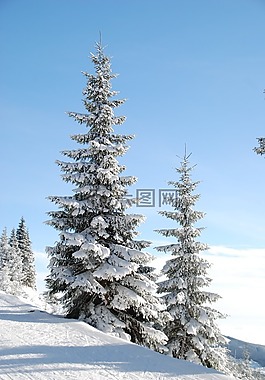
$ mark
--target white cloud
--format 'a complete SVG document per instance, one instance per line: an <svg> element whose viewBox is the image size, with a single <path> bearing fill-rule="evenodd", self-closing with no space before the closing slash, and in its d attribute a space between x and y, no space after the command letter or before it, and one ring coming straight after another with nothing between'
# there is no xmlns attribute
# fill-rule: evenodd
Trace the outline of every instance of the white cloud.
<svg viewBox="0 0 265 380"><path fill-rule="evenodd" d="M264 300L265 278L265 249L237 249L219 246L212 246L205 257L213 264L209 272L210 276L213 280L211 288L223 297L218 303L219 309L230 316L225 320L220 322L220 326L224 334L230 335L240 339L250 341L256 343L265 344L265 331L264 327L265 315Z"/></svg>

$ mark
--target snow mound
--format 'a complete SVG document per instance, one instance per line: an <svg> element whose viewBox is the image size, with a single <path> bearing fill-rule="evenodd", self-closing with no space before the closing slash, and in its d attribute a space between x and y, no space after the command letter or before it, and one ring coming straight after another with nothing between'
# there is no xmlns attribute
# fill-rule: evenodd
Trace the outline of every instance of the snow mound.
<svg viewBox="0 0 265 380"><path fill-rule="evenodd" d="M215 371L195 364L161 355L148 349L105 334L82 322L52 315L25 301L16 297L0 292L0 380L61 380L65 379L72 380L159 380L226 380L230 378Z"/></svg>

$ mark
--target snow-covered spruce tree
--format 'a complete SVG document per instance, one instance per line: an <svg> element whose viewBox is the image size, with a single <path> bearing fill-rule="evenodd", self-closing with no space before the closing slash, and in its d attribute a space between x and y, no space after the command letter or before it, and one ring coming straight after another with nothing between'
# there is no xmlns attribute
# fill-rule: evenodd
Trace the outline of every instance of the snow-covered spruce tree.
<svg viewBox="0 0 265 380"><path fill-rule="evenodd" d="M140 251L150 243L135 240L137 233L135 229L143 219L143 215L127 214L125 209L129 206L126 201L127 187L136 181L136 177L120 175L126 168L118 163L117 157L122 156L129 147L125 144L134 136L114 134L114 126L122 124L126 117L114 115L114 109L123 104L124 100L114 99L118 92L111 90L111 80L116 77L111 70L110 60L105 54L100 42L96 47L96 54L92 54L91 58L95 68L95 75L83 73L87 79L87 85L83 92L86 114L69 112L69 116L88 129L84 133L71 136L72 140L84 146L78 149L62 152L71 162L56 161L62 171L64 180L73 184L75 188L71 196L50 196L50 200L59 206L59 210L48 213L51 218L47 223L60 231L60 238L54 247L48 247L47 251L50 257L50 273L47 279L48 292L51 296L57 293L62 295L61 299L68 317L81 319L101 330L131 340L137 344L144 345L157 350L166 340L165 334L154 328L154 321L160 320L160 302L155 294L156 285L143 268L150 260L150 254Z"/></svg>
<svg viewBox="0 0 265 380"><path fill-rule="evenodd" d="M21 253L19 248L15 229L12 229L10 236L9 243L10 247L9 262L9 273L12 290L12 294L18 294L21 292L21 288L23 276L22 269L22 262Z"/></svg>
<svg viewBox="0 0 265 380"><path fill-rule="evenodd" d="M249 354L247 350L245 350L243 359L239 359L231 358L231 363L232 375L238 380L264 380L265 378L265 374L261 372L258 368L253 367L253 366L249 357Z"/></svg>
<svg viewBox="0 0 265 380"><path fill-rule="evenodd" d="M16 231L16 235L17 241L21 256L22 264L22 272L21 285L34 289L36 289L36 275L34 261L34 254L31 247L31 243L28 231L25 222L24 218L22 217L19 223L18 227Z"/></svg>
<svg viewBox="0 0 265 380"><path fill-rule="evenodd" d="M9 262L9 256L11 248L8 241L7 231L5 227L2 233L0 240L0 290L4 291L5 292L10 293L11 287L10 281Z"/></svg>
<svg viewBox="0 0 265 380"><path fill-rule="evenodd" d="M208 246L195 240L200 236L202 228L195 227L195 223L204 217L204 213L193 209L199 195L192 194L199 182L192 182L190 173L193 167L189 166L189 156L186 152L179 168L176 169L180 176L179 181L170 181L169 184L175 187L177 196L174 202L173 211L159 211L160 214L178 223L178 227L170 229L161 229L156 231L165 236L173 239L172 244L156 247L159 252L171 253L172 258L167 261L162 272L167 278L159 284L159 290L173 319L165 327L165 332L169 339L168 344L169 354L174 357L187 360L220 370L224 370L226 361L226 351L222 346L226 341L215 323L216 319L222 317L221 313L211 308L210 304L218 299L218 295L207 291L203 288L208 287L211 281L207 275L207 270L211 265L199 255L201 251L207 250Z"/></svg>

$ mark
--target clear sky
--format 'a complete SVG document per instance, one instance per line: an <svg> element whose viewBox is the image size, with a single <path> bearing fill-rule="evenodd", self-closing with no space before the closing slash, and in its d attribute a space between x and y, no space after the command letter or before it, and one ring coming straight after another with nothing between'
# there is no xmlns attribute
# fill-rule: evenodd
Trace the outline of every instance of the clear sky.
<svg viewBox="0 0 265 380"><path fill-rule="evenodd" d="M63 183L55 160L62 158L60 151L76 147L69 137L84 130L66 115L66 111L84 111L81 99L86 82L80 71L94 72L89 57L101 32L107 55L111 55L113 71L119 74L112 85L127 102L117 111L128 119L118 132L136 134L130 149L122 161L127 167L126 174L138 176L138 183L130 191L133 196L138 189L153 189L156 197L154 207L138 207L135 211L147 215L146 221L139 229L142 238L153 241L154 245L167 242L152 230L168 226L170 222L159 216L159 190L167 188L167 181L178 179L174 167L179 165L179 156L183 156L186 143L188 152L192 152L191 163L196 165L192 178L202 181L197 189L201 197L196 209L207 213L200 225L205 227L200 240L214 247L210 255L220 268L213 271L219 285L218 290L224 298L223 311L233 315L230 320L241 329L236 337L241 337L249 324L255 325L257 332L250 339L265 344L264 320L265 316L260 300L265 286L265 200L264 196L265 174L265 160L253 152L257 137L265 136L265 13L264 0L22 0L0 0L0 120L1 124L0 155L1 184L0 191L0 229L17 227L21 216L25 217L34 250L39 253L37 263L39 272L43 270L43 254L47 245L53 245L59 234L43 223L47 218L46 212L54 209L54 205L47 201L46 196L71 194L71 185ZM242 299L242 283L249 284L250 295ZM256 301L256 309L246 307L250 298ZM240 309L241 326L232 317Z"/></svg>

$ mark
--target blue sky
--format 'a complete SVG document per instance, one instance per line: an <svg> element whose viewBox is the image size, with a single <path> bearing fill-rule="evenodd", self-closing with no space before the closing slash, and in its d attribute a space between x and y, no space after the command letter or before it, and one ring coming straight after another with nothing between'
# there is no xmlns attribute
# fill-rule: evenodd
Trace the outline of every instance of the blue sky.
<svg viewBox="0 0 265 380"><path fill-rule="evenodd" d="M133 196L138 188L154 189L157 197L160 189L167 188L167 181L178 179L174 167L179 165L179 156L183 156L186 143L188 152L192 152L191 163L196 164L192 179L202 181L197 189L201 197L196 209L207 213L200 225L206 227L200 239L210 245L249 253L249 260L258 260L265 245L265 200L264 196L265 174L265 160L253 152L257 137L265 136L265 47L265 4L263 0L93 0L0 0L0 119L1 123L0 158L1 181L0 196L0 229L16 227L22 214L26 220L34 250L41 253L58 238L57 232L45 225L46 212L55 208L46 198L50 195L66 195L71 193L71 185L63 183L55 160L61 158L60 151L76 147L68 136L83 130L66 115L66 111L84 111L82 103L82 91L86 83L81 71L94 72L89 56L101 32L106 53L112 57L112 68L120 76L113 81L113 86L127 102L117 111L128 118L120 133L132 133L136 135L130 149L122 161L127 167L126 174L138 176L138 184L131 189ZM146 222L140 226L141 237L160 244L162 238L152 230L167 226L169 222L157 214L159 209L157 201L154 207L140 207L135 210L147 216ZM227 252L227 266L234 262ZM260 284L252 290L259 295ZM244 278L248 281L247 272Z"/></svg>

